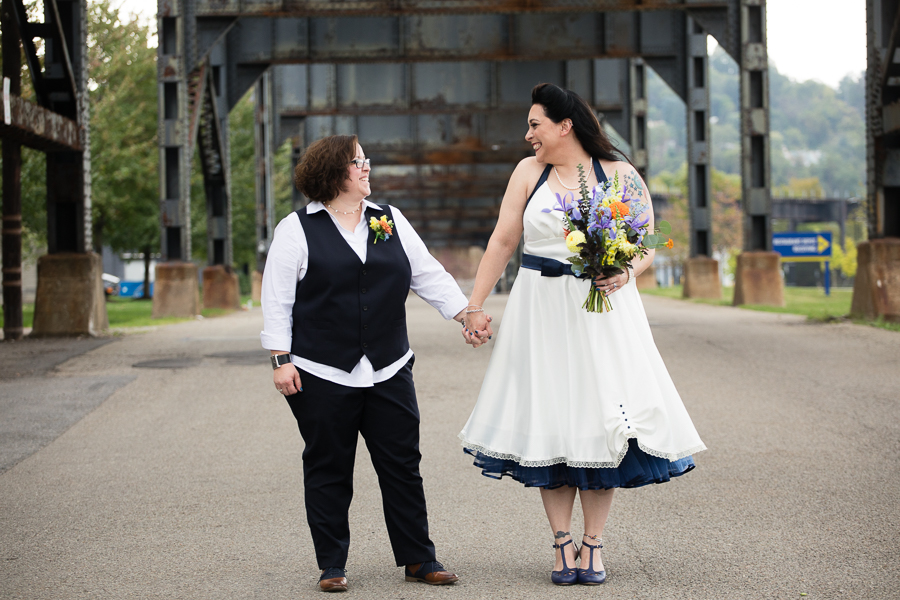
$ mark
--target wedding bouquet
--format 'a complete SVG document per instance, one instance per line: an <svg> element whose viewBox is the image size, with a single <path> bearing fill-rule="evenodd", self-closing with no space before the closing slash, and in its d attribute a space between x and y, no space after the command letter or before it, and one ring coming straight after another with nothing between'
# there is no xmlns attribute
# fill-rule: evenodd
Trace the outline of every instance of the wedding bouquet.
<svg viewBox="0 0 900 600"><path fill-rule="evenodd" d="M595 278L615 275L632 266L631 262L637 256L643 256L651 249L663 247L672 248L673 240L665 238L671 233L671 226L666 221L659 221L657 231L648 232L649 204L644 201L645 192L640 177L634 172L625 176L622 183L617 172L613 179L599 184L589 191L582 165L578 165L581 198L576 200L572 192L557 197L557 205L551 209L546 207L543 212L561 211L564 217L567 248L576 255L567 259L572 265L572 271L578 277L591 279L591 288L583 307L589 312L600 312L613 310L606 293L596 287Z"/></svg>

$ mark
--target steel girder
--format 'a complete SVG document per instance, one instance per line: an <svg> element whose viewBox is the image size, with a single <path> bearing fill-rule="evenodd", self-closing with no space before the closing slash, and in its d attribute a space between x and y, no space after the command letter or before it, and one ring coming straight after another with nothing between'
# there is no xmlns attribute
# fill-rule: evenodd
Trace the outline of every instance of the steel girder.
<svg viewBox="0 0 900 600"><path fill-rule="evenodd" d="M10 340L20 339L23 334L21 259L22 226L21 203L21 144L46 152L46 178L48 233L47 240L49 253L87 253L92 247L89 126L86 45L87 7L83 0L44 0L44 22L30 22L23 0L2 0L4 103L0 135L3 139L3 270L4 338ZM37 101L33 103L20 98L20 62L23 50ZM37 55L35 37L45 41L43 57Z"/></svg>
<svg viewBox="0 0 900 600"><path fill-rule="evenodd" d="M86 252L91 250L90 166L86 50L87 5L83 0L44 0L44 23L30 23L22 0L6 0L3 5L8 7L16 21L37 101L35 106L14 96L9 97L10 123L3 132L30 146L44 150L47 155L47 180L48 253L69 252ZM42 59L37 56L34 38L44 38L45 50Z"/></svg>
<svg viewBox="0 0 900 600"><path fill-rule="evenodd" d="M690 227L690 257L703 256L712 257L711 147L709 119L710 115L710 95L708 81L708 57L706 32L691 17L685 17L687 34L685 63L687 68L687 156Z"/></svg>
<svg viewBox="0 0 900 600"><path fill-rule="evenodd" d="M739 56L742 154L742 191L744 214L744 249L750 251L762 250L767 252L772 250L770 169L769 92L766 19L766 0L741 0L741 52Z"/></svg>
<svg viewBox="0 0 900 600"><path fill-rule="evenodd" d="M587 96L583 65L624 62L595 60L599 57L636 57L638 61L624 63L631 78L641 71L641 62L654 68L682 99L697 106L692 79L691 34L684 16L712 35L741 65L747 46L742 41L747 15L744 5L765 5L755 0L696 1L504 2L275 2L218 0L189 2L195 26L189 41L198 60L219 43L228 47L226 106L231 107L270 65L307 69L302 82L275 74L277 113L273 124L276 142L293 137L295 159L305 141L332 132L360 133L368 152L381 162L413 164L436 157L451 163L494 161L513 162L525 154L485 136L485 132L508 129L504 136L521 147L520 101L503 105L504 83L519 65L562 65L563 78L539 75L529 84L554 79ZM642 169L640 141L646 125L644 101L634 95L635 87L625 76L625 99L621 109L594 102L605 118L632 146L633 155ZM455 79L464 83L454 100L438 93L421 93L429 85ZM295 97L281 106L283 81ZM440 141L437 157L423 140ZM701 216L693 229L710 234ZM692 244L692 253L702 252L703 244ZM161 18L170 2L160 1ZM581 68L581 76L564 76ZM594 86L608 93L609 85ZM301 82L309 87L297 92ZM745 201L747 209L758 205Z"/></svg>
<svg viewBox="0 0 900 600"><path fill-rule="evenodd" d="M329 19L246 17L238 19L197 19L197 52L208 52L213 45L224 39L233 60L228 95L232 107L270 64L324 64L408 63L526 61L572 61L582 59L643 57L684 100L688 87L683 57L686 32L679 20L684 13L690 15L736 57L740 52L735 42L737 0L732 0L719 9L639 12L526 14L498 15L452 15L334 18Z"/></svg>
<svg viewBox="0 0 900 600"><path fill-rule="evenodd" d="M437 162L448 163L483 162L517 162L531 149L524 141L525 119L530 103L530 90L537 82L546 81L577 90L622 137L631 142L636 124L645 127L646 99L632 100L632 94L643 94L645 73L642 64L631 65L629 59L599 59L591 61L554 61L503 63L462 63L360 65L277 65L273 68L278 119L276 143L298 134L302 125L304 138L309 141L338 132L357 132L366 145L367 152L379 153L379 161L393 163ZM634 119L629 107L642 103L641 119ZM640 73L640 84L632 84L636 73ZM375 82L366 88L369 78Z"/></svg>
<svg viewBox="0 0 900 600"><path fill-rule="evenodd" d="M164 261L188 261L191 257L190 184L191 166L194 148L198 149L203 176L207 213L207 255L209 265L232 265L230 167L227 127L230 106L227 101L229 73L228 47L222 44L204 47L202 38L198 38L194 3L189 0L160 0L158 16L159 43L158 48L161 238L161 254Z"/></svg>
<svg viewBox="0 0 900 600"><path fill-rule="evenodd" d="M868 235L870 239L889 237L900 237L900 2L896 0L867 0L867 33L868 61L866 77Z"/></svg>
<svg viewBox="0 0 900 600"><path fill-rule="evenodd" d="M274 186L274 157L276 149L275 130L274 73L267 71L256 84L255 93L256 106L255 117L256 182L256 209L257 255L256 268L259 272L263 271L275 225Z"/></svg>

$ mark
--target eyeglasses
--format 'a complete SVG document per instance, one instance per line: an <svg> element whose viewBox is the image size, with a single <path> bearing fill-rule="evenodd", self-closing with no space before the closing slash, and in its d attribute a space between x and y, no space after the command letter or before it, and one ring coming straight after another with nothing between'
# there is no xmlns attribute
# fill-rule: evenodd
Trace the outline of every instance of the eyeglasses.
<svg viewBox="0 0 900 600"><path fill-rule="evenodd" d="M351 160L351 163L355 165L357 168L362 169L365 167L371 168L371 159L358 159L356 158Z"/></svg>

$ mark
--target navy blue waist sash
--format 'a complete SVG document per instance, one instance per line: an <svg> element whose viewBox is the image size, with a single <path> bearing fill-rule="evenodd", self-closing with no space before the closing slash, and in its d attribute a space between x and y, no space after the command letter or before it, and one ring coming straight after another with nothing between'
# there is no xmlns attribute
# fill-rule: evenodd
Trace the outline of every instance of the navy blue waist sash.
<svg viewBox="0 0 900 600"><path fill-rule="evenodd" d="M521 267L529 269L540 271L542 277L559 277L565 275L574 275L571 264L558 261L554 259L527 254L523 254Z"/></svg>

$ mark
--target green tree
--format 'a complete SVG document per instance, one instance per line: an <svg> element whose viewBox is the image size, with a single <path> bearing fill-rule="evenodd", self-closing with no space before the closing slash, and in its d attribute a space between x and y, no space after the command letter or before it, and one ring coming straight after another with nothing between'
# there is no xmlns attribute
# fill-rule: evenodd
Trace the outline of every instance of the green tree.
<svg viewBox="0 0 900 600"><path fill-rule="evenodd" d="M88 43L91 113L91 159L93 228L95 249L107 244L116 252L138 251L144 254L144 298L149 297L149 271L151 256L160 249L157 124L158 109L157 93L156 49L147 46L153 32L134 17L126 18L107 0L96 0L90 4Z"/></svg>

